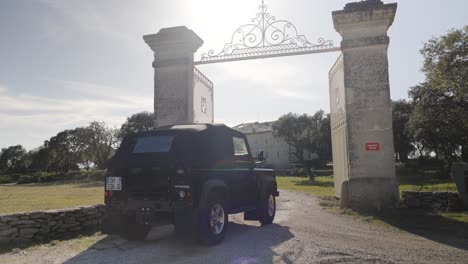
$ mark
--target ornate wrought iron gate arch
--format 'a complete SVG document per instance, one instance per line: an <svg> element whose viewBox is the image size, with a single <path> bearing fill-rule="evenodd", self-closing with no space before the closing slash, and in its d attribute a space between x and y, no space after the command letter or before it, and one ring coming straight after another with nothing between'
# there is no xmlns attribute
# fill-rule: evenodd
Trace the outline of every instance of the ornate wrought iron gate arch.
<svg viewBox="0 0 468 264"><path fill-rule="evenodd" d="M255 17L251 19L251 23L242 25L234 31L230 43L226 43L222 51L217 53L212 49L208 52L202 54L199 61L194 62L195 65L217 63L233 61L260 59L276 57L300 55L319 53L340 51L342 49L333 46L333 41L322 38L318 38L317 43L311 43L304 35L300 35L295 25L289 21L285 20L278 20L267 11L268 7L263 0Z"/></svg>

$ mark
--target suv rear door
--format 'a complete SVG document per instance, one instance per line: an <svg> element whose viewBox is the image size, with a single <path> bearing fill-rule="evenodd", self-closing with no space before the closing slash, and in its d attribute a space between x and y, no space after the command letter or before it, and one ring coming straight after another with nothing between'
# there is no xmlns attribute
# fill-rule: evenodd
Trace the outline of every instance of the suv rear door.
<svg viewBox="0 0 468 264"><path fill-rule="evenodd" d="M232 168L235 181L235 187L237 191L238 202L241 207L248 207L255 206L256 197L257 189L256 181L256 177L253 170L254 164L245 136L234 135L232 136L233 152L233 163Z"/></svg>

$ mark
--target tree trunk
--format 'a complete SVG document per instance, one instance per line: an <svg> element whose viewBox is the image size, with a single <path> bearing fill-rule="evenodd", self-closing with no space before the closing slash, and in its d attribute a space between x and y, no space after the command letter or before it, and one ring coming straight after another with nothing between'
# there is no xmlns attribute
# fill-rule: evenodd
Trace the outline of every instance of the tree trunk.
<svg viewBox="0 0 468 264"><path fill-rule="evenodd" d="M448 178L450 178L451 174L452 167L454 162L454 159L451 157L450 156L447 160L447 165L442 167L444 168L442 170L443 177Z"/></svg>
<svg viewBox="0 0 468 264"><path fill-rule="evenodd" d="M468 145L464 145L463 147L462 145L462 161L467 162L468 162Z"/></svg>
<svg viewBox="0 0 468 264"><path fill-rule="evenodd" d="M311 171L311 167L309 163L310 162L308 162L304 160L302 162L304 166L304 168L308 177L310 182L314 182L315 180L315 176L313 172Z"/></svg>
<svg viewBox="0 0 468 264"><path fill-rule="evenodd" d="M408 152L404 151L403 151L399 153L399 161L405 164L407 164L408 160Z"/></svg>

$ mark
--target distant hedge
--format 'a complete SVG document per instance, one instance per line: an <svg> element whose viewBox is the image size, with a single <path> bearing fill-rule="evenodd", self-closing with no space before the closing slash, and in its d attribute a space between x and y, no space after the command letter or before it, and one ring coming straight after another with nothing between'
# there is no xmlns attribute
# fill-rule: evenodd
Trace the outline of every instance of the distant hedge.
<svg viewBox="0 0 468 264"><path fill-rule="evenodd" d="M76 171L64 173L50 173L40 172L29 174L20 174L4 175L0 175L0 184L6 184L15 183L19 184L36 183L43 183L59 181L82 181L87 180L96 181L104 179L105 171L103 170L94 170L86 171Z"/></svg>

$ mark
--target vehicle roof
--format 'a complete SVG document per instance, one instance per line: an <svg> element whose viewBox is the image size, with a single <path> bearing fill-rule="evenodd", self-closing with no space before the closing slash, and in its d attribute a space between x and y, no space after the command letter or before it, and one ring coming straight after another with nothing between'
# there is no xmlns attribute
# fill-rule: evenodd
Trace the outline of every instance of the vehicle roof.
<svg viewBox="0 0 468 264"><path fill-rule="evenodd" d="M158 132L176 132L174 133L189 132L196 133L212 131L217 132L221 132L228 133L238 136L243 136L244 134L223 124L201 123L193 123L191 124L179 124L167 126L159 127L157 129L150 131L136 133L134 136L142 136L149 135L158 134Z"/></svg>

